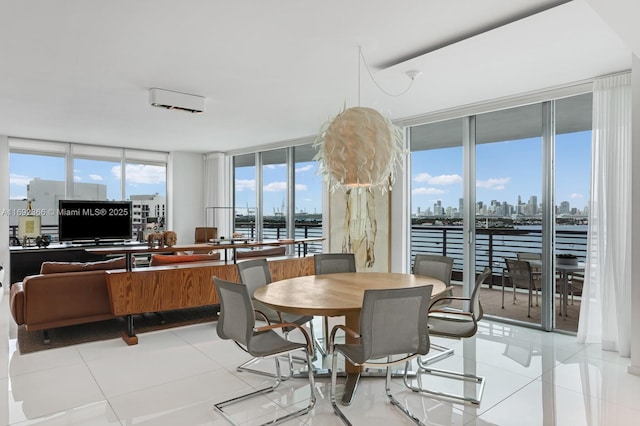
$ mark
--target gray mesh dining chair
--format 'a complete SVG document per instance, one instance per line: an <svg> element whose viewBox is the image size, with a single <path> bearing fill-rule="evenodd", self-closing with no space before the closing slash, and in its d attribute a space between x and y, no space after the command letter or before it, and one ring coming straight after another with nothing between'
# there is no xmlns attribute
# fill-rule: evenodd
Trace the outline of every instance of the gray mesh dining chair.
<svg viewBox="0 0 640 426"><path fill-rule="evenodd" d="M356 272L355 254L351 253L324 253L320 254L315 254L314 257L315 275L323 274L351 272Z"/></svg>
<svg viewBox="0 0 640 426"><path fill-rule="evenodd" d="M314 255L315 275L325 274L338 273L356 272L356 268L355 255L352 253L323 253ZM323 328L323 338L325 343L328 341L329 325L327 317L324 317ZM327 350L318 345L318 348L323 355L327 355Z"/></svg>
<svg viewBox="0 0 640 426"><path fill-rule="evenodd" d="M310 327L312 336L314 336L313 323L312 324L313 317L279 312L268 306L254 299L253 295L257 289L272 282L271 274L268 265L268 261L263 258L258 259L247 260L237 263L237 268L240 278L241 283L246 285L256 313L256 319L265 320L269 323L280 323L285 322L300 325L308 323ZM255 358L244 363L237 367L237 371L246 371L262 375L270 375L260 370L250 368L250 365L254 364L260 360ZM283 329L286 339L293 328L287 327ZM293 372L292 356L290 357L289 370Z"/></svg>
<svg viewBox="0 0 640 426"><path fill-rule="evenodd" d="M468 304L460 309L455 309L451 307L441 308L433 308L433 304L429 311L428 320L429 334L433 336L439 336L458 339L471 337L475 335L478 327L478 322L483 318L483 310L480 301L480 289L485 280L493 273L487 266L482 273L477 276L471 297L448 297L452 302ZM420 371L425 373L474 383L479 385L476 396L459 395L420 387L411 387L413 390L464 402L470 402L474 404L480 404L485 384L485 377L473 374L454 372L420 365Z"/></svg>
<svg viewBox="0 0 640 426"><path fill-rule="evenodd" d="M449 305L449 300L445 297L454 295L451 285L451 278L454 260L452 257L442 255L420 254L416 254L414 258L413 269L413 274L428 276L435 278L443 282L447 288L438 298L435 306L444 307ZM431 356L427 359L418 358L418 364L422 366L453 355L454 350L438 344L432 343L431 347L439 353Z"/></svg>
<svg viewBox="0 0 640 426"><path fill-rule="evenodd" d="M223 409L228 406L253 397L274 391L282 381L278 356L291 354L296 351L303 351L307 362L310 397L308 405L301 409L271 420L265 424L274 425L295 417L308 413L315 405L316 399L314 388L314 380L311 357L313 350L312 342L307 332L300 325L292 323L281 323L262 326L256 326L255 312L247 286L240 283L235 283L213 277L214 284L219 298L221 309L217 325L217 333L220 338L233 340L237 346L255 358L274 358L276 372L271 376L276 379L273 385L214 404L215 410L224 416L229 422L234 423L233 418ZM292 342L284 338L273 330L295 327L301 331L305 339L305 343Z"/></svg>
<svg viewBox="0 0 640 426"><path fill-rule="evenodd" d="M335 414L347 425L352 425L336 402L337 363L338 355L341 354L355 365L375 368L386 367L385 391L390 402L416 423L421 424L420 420L416 417L395 398L390 389L391 379L391 366L405 362L404 378L406 383L410 361L418 356L427 354L430 348L429 332L427 326L427 313L433 286L421 286L406 288L371 290L365 290L360 319L360 331L354 331L343 325L334 325L330 337L330 346L332 354L332 370L330 392L330 400ZM340 344L334 343L339 330L357 339L357 343L348 343Z"/></svg>
<svg viewBox="0 0 640 426"><path fill-rule="evenodd" d="M416 254L414 258L413 269L413 273L417 275L424 275L434 277L445 283L449 287L450 285L454 259L450 257L441 255Z"/></svg>

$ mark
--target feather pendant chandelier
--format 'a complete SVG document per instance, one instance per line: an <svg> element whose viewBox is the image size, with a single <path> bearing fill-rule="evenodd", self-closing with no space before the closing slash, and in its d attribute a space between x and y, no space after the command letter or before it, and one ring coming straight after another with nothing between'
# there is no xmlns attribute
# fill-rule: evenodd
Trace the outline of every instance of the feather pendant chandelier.
<svg viewBox="0 0 640 426"><path fill-rule="evenodd" d="M344 110L333 119L324 124L314 144L318 151L315 160L319 162L319 167L318 171L328 183L332 191L341 187L347 188L362 187L388 189L393 184L396 167L400 164L401 156L404 152L402 131L377 111L371 108L361 107L353 107Z"/></svg>
<svg viewBox="0 0 640 426"><path fill-rule="evenodd" d="M329 185L330 190L356 188L363 188L389 190L395 179L396 168L400 165L402 156L405 152L402 130L374 109L359 106L346 109L323 125L313 146L319 151L313 159L319 163L318 172ZM411 80L409 87L400 94L394 95L385 92L376 84L383 92L391 96L398 96L409 90L416 76L420 74L417 70L406 73ZM358 65L358 105L360 102L360 59ZM364 63L373 81L373 78L359 47L359 57Z"/></svg>

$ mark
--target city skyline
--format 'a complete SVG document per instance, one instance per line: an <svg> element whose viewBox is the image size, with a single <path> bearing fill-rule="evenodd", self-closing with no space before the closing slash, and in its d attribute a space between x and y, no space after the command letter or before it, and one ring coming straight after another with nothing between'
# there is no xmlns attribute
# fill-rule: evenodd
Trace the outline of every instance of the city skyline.
<svg viewBox="0 0 640 426"><path fill-rule="evenodd" d="M541 201L542 179L542 147L540 137L513 141L479 144L476 150L476 201L490 205L492 200L516 206L519 195L525 203L534 195ZM459 201L463 196L463 169L462 146L423 151L412 152L412 176L411 183L412 215L417 214L417 209L432 208L439 200L444 208L451 207L459 208ZM556 191L555 195L556 207L565 201L582 211L588 206L590 187L591 149L591 131L556 135Z"/></svg>

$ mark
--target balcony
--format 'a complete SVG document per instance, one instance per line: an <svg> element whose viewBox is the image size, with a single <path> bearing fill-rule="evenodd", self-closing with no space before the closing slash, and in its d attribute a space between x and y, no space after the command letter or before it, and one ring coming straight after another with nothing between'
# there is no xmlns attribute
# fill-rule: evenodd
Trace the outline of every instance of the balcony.
<svg viewBox="0 0 640 426"><path fill-rule="evenodd" d="M476 273L480 273L487 265L493 269L493 275L482 290L480 298L483 304L485 315L521 321L540 325L540 306L533 306L531 310L531 317L527 317L527 305L528 297L526 291L518 290L515 303L513 303L512 288L508 278L505 281L505 305L502 309L502 281L505 268L505 258L516 258L518 252L542 252L542 232L539 226L518 228L476 228ZM459 226L412 225L411 234L411 257L418 253L444 255L454 258L453 281L462 281L463 262L463 229ZM585 261L587 246L587 235L586 226L558 226L555 237L555 253L570 253L576 255L581 262ZM580 308L580 295L576 294L570 297L567 307L567 317L558 316L560 300L558 291L555 296L557 321L555 328L576 333ZM456 286L456 293L461 294L461 286Z"/></svg>

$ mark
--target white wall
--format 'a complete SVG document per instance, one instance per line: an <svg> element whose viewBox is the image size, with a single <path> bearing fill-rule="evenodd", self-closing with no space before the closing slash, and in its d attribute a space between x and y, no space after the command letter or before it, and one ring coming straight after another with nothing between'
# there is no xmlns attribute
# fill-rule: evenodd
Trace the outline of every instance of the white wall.
<svg viewBox="0 0 640 426"><path fill-rule="evenodd" d="M636 375L640 375L640 327L637 326L640 322L640 203L640 170L636 165L640 164L640 115L637 111L640 111L640 57L634 54L632 65L632 138L633 145L632 150L632 163L637 167L632 167L632 219L632 239L631 248L632 256L631 275L632 279L631 300L631 359L629 367L629 372Z"/></svg>
<svg viewBox="0 0 640 426"><path fill-rule="evenodd" d="M640 56L640 36L637 29L638 25L637 19L640 14L640 3L636 0L585 0L592 8L613 30L634 53L636 56Z"/></svg>
<svg viewBox="0 0 640 426"><path fill-rule="evenodd" d="M171 230L177 232L178 244L190 244L194 242L195 227L204 225L204 217L203 182L203 154L180 152L170 152L167 175L167 194L168 222L165 230Z"/></svg>
<svg viewBox="0 0 640 426"><path fill-rule="evenodd" d="M0 135L0 170L6 171L0 174L0 212L9 208L9 156L8 137L4 135ZM0 300L2 296L2 291L8 292L10 275L9 266L9 241L7 234L9 227L9 216L5 214L0 214L0 229L4 230L0 233L3 237L0 240L0 265L4 266L5 277L3 281L3 287L0 291Z"/></svg>
<svg viewBox="0 0 640 426"><path fill-rule="evenodd" d="M409 265L410 252L409 248L410 244L410 235L411 223L410 212L411 204L410 184L409 153L403 157L400 165L396 172L396 180L392 188L391 196L390 239L390 271L403 273L410 272Z"/></svg>

